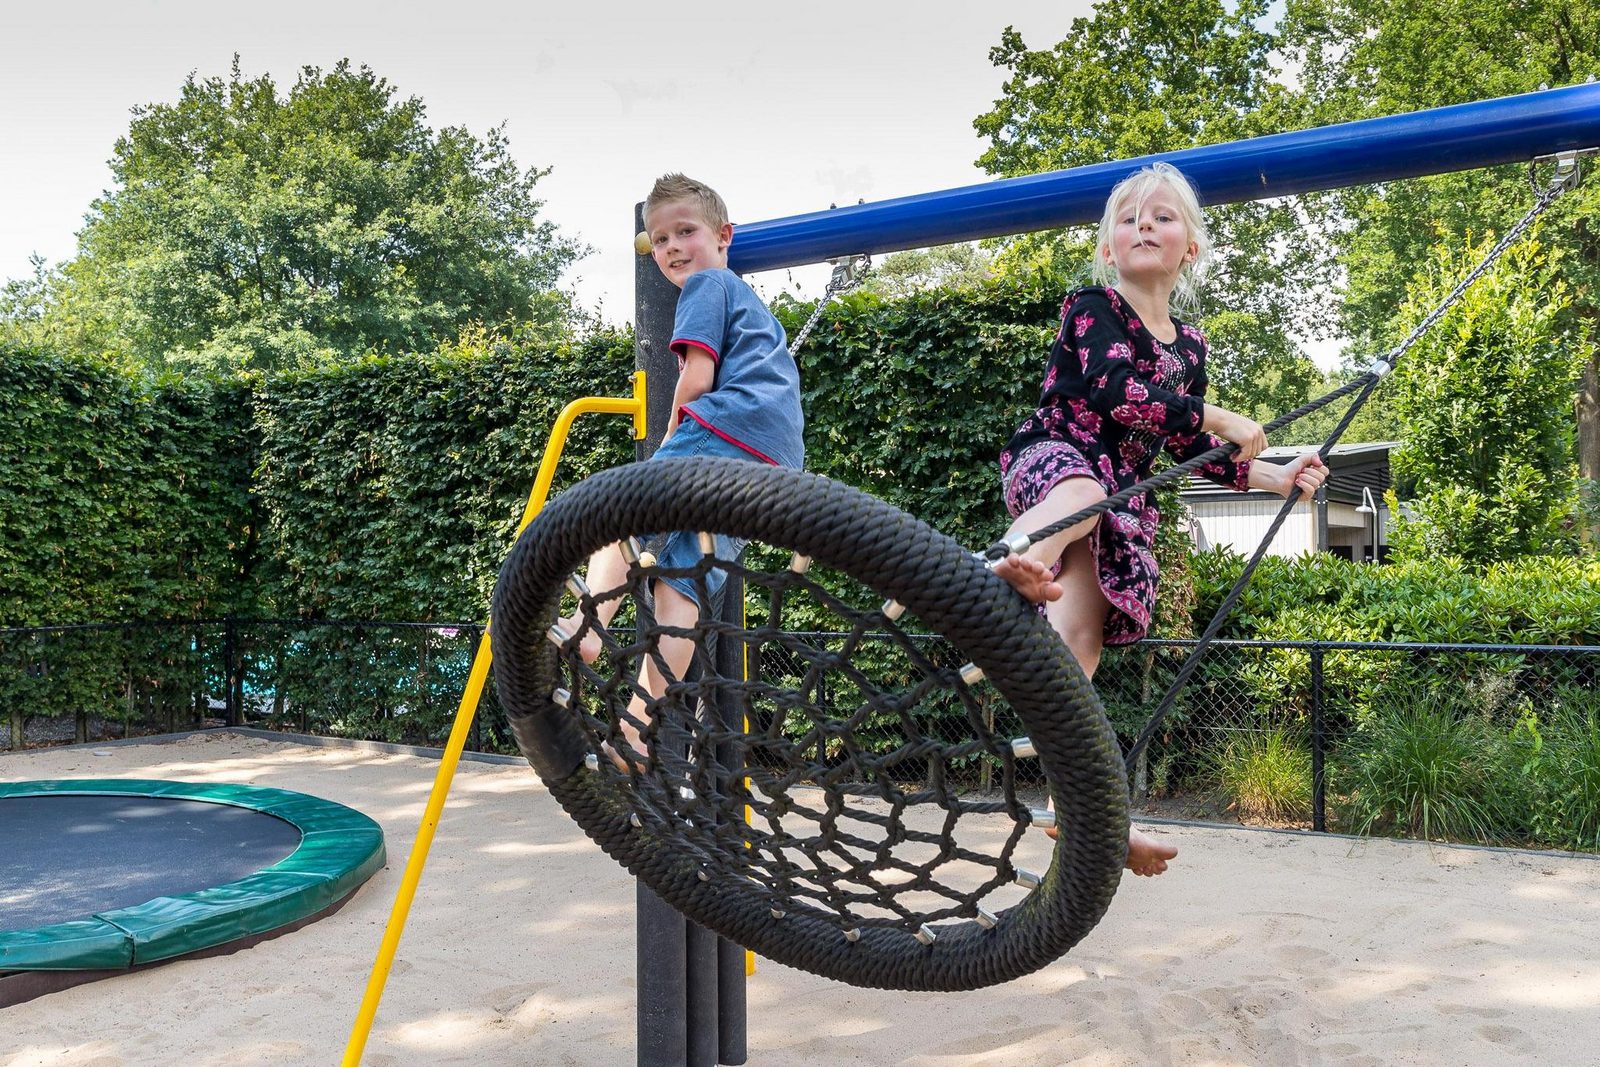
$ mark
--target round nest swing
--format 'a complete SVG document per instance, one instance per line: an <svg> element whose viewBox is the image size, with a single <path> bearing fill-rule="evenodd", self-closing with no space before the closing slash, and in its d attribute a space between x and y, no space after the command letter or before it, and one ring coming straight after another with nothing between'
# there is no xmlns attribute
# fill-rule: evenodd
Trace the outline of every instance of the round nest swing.
<svg viewBox="0 0 1600 1067"><path fill-rule="evenodd" d="M1048 623L975 555L904 512L857 490L815 475L735 460L689 459L636 464L599 473L562 495L526 529L501 570L491 625L496 684L518 744L561 805L604 850L690 919L766 957L855 985L914 990L977 989L1029 973L1058 958L1087 934L1108 907L1123 870L1128 832L1128 792L1122 756L1093 689ZM658 645L663 635L693 638L694 664L650 705L640 751L622 733L644 658L664 668ZM649 586L661 576L689 579L701 589L699 619L691 630L660 628L651 618ZM693 568L666 570L636 546L659 531L698 530L705 557ZM591 592L572 576L595 550L617 542L631 546L625 587ZM741 580L764 614L748 623L704 594L713 568ZM1060 826L1049 869L1032 873L1012 861L1029 826ZM796 685L778 686L742 669L773 644L804 665ZM1054 803L1055 815L1018 797L1017 766L1036 758ZM823 644L779 628L785 617L830 620L843 635ZM991 760L998 789L966 796L957 786L976 760ZM771 570L713 555L718 533L751 541L742 559L776 561ZM957 647L964 665L939 667L922 650L929 633ZM1025 736L1003 737L990 728L996 696L1010 707ZM576 635L555 627L565 594L576 596L585 621ZM948 743L928 729L937 716L961 715L968 738ZM593 607L616 597L632 621L600 629ZM593 628L605 649L591 667L577 655L577 642ZM622 771L603 754L607 748L628 755Z"/></svg>

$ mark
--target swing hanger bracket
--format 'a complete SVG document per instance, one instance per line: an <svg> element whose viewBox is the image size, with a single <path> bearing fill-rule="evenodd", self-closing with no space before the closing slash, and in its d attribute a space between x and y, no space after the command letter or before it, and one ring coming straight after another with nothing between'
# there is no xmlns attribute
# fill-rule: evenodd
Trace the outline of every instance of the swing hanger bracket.
<svg viewBox="0 0 1600 1067"><path fill-rule="evenodd" d="M1569 149L1536 157L1529 162L1529 180L1536 194L1553 195L1576 187L1581 176L1580 158L1600 152L1600 146L1583 149ZM1555 163L1555 170L1549 181L1547 190L1541 190L1536 168L1542 163Z"/></svg>
<svg viewBox="0 0 1600 1067"><path fill-rule="evenodd" d="M871 257L867 254L854 254L831 259L827 261L834 266L829 285L829 289L839 292L845 291L859 283L859 280L871 266Z"/></svg>

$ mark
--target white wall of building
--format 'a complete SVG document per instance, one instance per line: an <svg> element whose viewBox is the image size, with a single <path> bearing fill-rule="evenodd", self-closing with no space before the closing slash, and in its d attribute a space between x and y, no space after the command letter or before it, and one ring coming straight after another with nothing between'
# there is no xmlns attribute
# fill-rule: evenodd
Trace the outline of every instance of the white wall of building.
<svg viewBox="0 0 1600 1067"><path fill-rule="evenodd" d="M1253 553L1282 506L1281 498L1251 495L1205 497L1189 500L1191 521L1199 525L1206 544L1213 547L1226 546L1246 555ZM1353 503L1328 502L1328 547L1342 546L1349 549L1351 557L1357 560L1365 558L1371 546L1373 526L1371 517L1357 512ZM1296 556L1317 551L1317 512L1313 502L1303 501L1297 504L1274 538L1269 555ZM1380 529L1383 516L1380 506Z"/></svg>

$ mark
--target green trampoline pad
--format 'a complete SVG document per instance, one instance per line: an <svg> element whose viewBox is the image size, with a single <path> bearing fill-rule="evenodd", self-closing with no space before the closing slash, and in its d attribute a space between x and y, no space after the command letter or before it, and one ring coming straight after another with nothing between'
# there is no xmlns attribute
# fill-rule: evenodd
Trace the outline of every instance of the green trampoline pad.
<svg viewBox="0 0 1600 1067"><path fill-rule="evenodd" d="M376 822L352 808L302 793L254 786L151 780L57 780L0 783L0 841L7 843L0 861L0 973L125 969L215 949L310 921L341 903L385 863L384 835Z"/></svg>

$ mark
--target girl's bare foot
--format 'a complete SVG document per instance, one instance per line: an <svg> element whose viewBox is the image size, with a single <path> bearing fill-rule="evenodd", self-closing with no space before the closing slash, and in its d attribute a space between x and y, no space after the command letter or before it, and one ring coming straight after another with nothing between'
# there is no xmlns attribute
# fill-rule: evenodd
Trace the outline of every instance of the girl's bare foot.
<svg viewBox="0 0 1600 1067"><path fill-rule="evenodd" d="M993 564L992 571L1005 580L1025 598L1034 604L1058 600L1063 592L1061 585L1052 577L1049 567L1038 561L1013 553Z"/></svg>
<svg viewBox="0 0 1600 1067"><path fill-rule="evenodd" d="M1125 866L1136 875L1153 876L1163 873L1167 870L1167 862L1178 855L1177 848L1148 835L1134 828L1130 828L1128 853Z"/></svg>
<svg viewBox="0 0 1600 1067"><path fill-rule="evenodd" d="M1165 843L1134 828L1130 828L1128 853L1124 866L1138 876L1153 876L1166 872L1168 861L1176 857L1178 851L1176 847ZM1044 832L1053 840L1058 837L1058 829L1049 826Z"/></svg>

